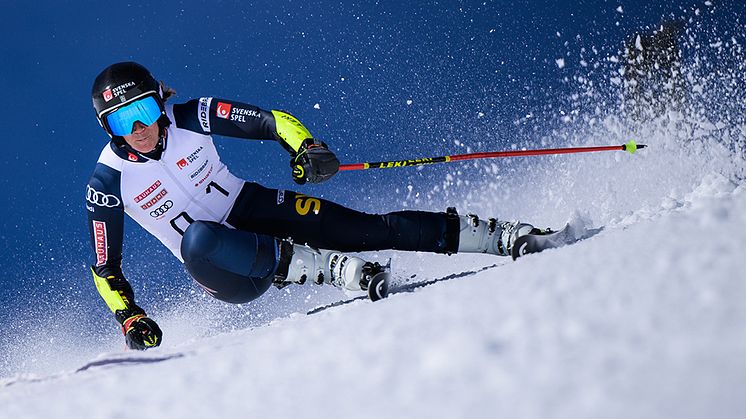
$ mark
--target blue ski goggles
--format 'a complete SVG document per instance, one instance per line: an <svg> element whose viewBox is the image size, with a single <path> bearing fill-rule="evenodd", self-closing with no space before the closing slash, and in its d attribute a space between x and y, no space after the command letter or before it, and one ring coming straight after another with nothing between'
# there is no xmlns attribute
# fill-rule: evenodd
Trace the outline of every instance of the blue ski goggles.
<svg viewBox="0 0 746 419"><path fill-rule="evenodd" d="M156 122L162 114L162 109L159 103L154 96L145 96L115 110L104 117L105 123L113 136L122 136L131 134L133 130L133 124L138 121L147 126L149 126Z"/></svg>

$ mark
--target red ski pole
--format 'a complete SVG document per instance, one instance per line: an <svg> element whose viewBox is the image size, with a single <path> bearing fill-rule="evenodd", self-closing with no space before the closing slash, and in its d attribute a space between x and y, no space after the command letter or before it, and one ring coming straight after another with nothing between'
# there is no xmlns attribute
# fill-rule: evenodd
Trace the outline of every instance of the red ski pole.
<svg viewBox="0 0 746 419"><path fill-rule="evenodd" d="M609 146L579 147L525 150L503 151L462 154L414 159L377 162L371 162L340 165L339 171L363 170L370 169L419 166L421 165L478 159L512 157L544 155L565 154L607 151L626 151L633 154L637 150L647 147L643 144L637 144L632 140L625 144Z"/></svg>

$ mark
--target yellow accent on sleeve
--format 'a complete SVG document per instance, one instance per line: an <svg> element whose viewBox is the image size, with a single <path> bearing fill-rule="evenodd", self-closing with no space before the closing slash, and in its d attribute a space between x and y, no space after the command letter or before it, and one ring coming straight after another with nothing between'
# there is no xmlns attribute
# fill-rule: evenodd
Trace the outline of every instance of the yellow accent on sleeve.
<svg viewBox="0 0 746 419"><path fill-rule="evenodd" d="M111 289L107 279L99 276L91 269L96 287L99 293L112 312L116 312L118 310L125 310L129 308L126 301L119 292Z"/></svg>
<svg viewBox="0 0 746 419"><path fill-rule="evenodd" d="M312 137L310 133L298 119L288 113L276 110L271 110L272 113L275 119L276 131L283 141L292 149L297 152L305 139Z"/></svg>

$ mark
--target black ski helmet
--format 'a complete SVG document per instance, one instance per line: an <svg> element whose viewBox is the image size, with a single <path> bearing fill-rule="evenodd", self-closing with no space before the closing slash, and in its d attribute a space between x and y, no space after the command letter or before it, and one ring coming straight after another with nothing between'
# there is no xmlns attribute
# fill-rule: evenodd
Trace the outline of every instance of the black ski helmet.
<svg viewBox="0 0 746 419"><path fill-rule="evenodd" d="M163 101L163 93L160 84L143 65L133 62L120 62L105 68L94 80L91 93L93 105L98 120L100 124L110 136L114 136L106 123L106 115L123 106L137 99L150 95L154 97L161 110L161 116L158 121L161 127L167 126L169 122L167 118Z"/></svg>

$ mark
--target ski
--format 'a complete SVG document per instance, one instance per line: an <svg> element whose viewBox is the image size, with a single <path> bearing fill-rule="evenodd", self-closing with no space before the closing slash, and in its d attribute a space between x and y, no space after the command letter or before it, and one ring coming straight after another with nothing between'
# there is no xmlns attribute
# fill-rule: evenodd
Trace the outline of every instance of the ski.
<svg viewBox="0 0 746 419"><path fill-rule="evenodd" d="M414 276L401 283L392 283L390 261L382 271L376 273L369 279L366 294L338 301L314 308L307 312L307 315L315 314L331 308L349 304L356 301L365 300L378 301L394 294L409 292L443 281L470 276L483 271L504 265L506 262L497 263L474 270L457 273L434 279L411 283L409 282ZM547 249L559 247L574 243L591 237L602 231L603 227L588 229L581 223L572 221L559 231L542 234L530 234L519 237L513 246L512 255L513 260L530 253L537 253Z"/></svg>
<svg viewBox="0 0 746 419"><path fill-rule="evenodd" d="M602 231L603 227L592 229L579 228L568 223L564 228L559 231L541 234L529 234L519 237L513 245L511 253L512 259L515 260L522 256L532 253L537 253L549 249L556 248L575 243L593 236Z"/></svg>
<svg viewBox="0 0 746 419"><path fill-rule="evenodd" d="M391 284L390 272L385 272L389 274L387 280L387 296L395 294L412 292L418 289L423 288L441 282L471 276L478 273L504 265L505 261L483 267L472 271L466 271L452 274L439 278L416 282L403 281L405 283ZM356 301L365 300L369 299L373 301L378 301L372 299L369 294L366 294L338 301L314 308L307 312L307 315L315 314L326 310L330 308L336 307L352 303ZM408 279L414 279L414 275ZM368 292L370 294L370 287Z"/></svg>

